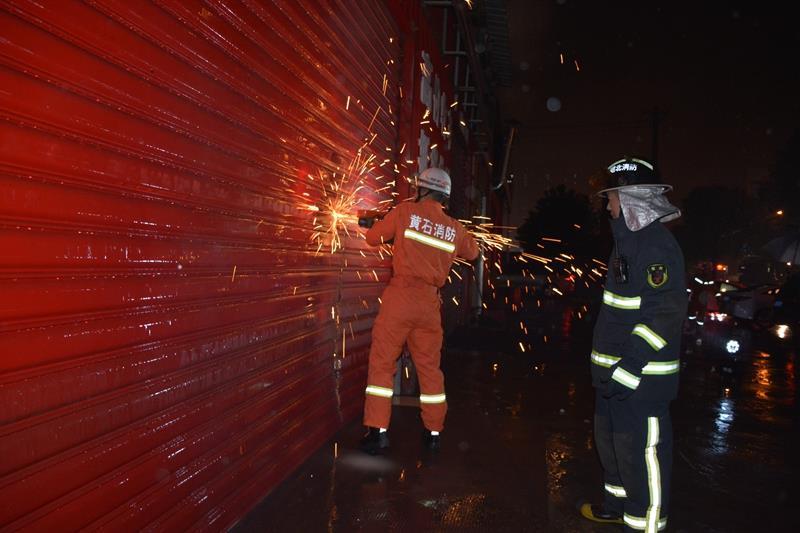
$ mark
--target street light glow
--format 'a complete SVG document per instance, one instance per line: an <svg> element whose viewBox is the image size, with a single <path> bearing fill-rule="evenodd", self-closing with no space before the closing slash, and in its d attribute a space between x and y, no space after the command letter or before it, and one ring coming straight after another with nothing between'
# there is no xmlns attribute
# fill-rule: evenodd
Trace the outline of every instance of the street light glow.
<svg viewBox="0 0 800 533"><path fill-rule="evenodd" d="M791 337L792 332L790 326L783 324L774 326L773 331L776 336L781 339L786 339Z"/></svg>

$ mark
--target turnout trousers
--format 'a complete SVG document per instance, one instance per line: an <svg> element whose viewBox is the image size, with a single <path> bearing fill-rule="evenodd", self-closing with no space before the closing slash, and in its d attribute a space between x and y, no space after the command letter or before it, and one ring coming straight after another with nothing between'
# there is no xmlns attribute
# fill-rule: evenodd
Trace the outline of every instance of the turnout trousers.
<svg viewBox="0 0 800 533"><path fill-rule="evenodd" d="M432 431L442 431L447 408L443 373L439 369L443 334L441 323L439 294L437 288L431 285L410 282L400 278L393 278L382 294L382 304L372 330L372 340L369 357L364 418L364 426L388 428L392 409L393 383L397 360L406 342L419 378L420 402L422 419L425 427Z"/></svg>
<svg viewBox="0 0 800 533"><path fill-rule="evenodd" d="M604 471L604 506L607 511L622 514L626 531L641 531L655 533L666 528L672 465L672 429L668 402L635 402L635 394L626 400L620 401L615 398L606 399L597 391L595 408L594 433L597 451Z"/></svg>

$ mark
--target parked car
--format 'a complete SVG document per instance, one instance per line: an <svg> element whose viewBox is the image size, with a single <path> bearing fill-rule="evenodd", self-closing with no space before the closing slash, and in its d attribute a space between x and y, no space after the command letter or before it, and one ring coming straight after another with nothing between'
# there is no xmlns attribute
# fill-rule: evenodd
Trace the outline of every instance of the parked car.
<svg viewBox="0 0 800 533"><path fill-rule="evenodd" d="M727 291L719 296L720 310L724 313L735 318L767 324L772 318L776 292L780 288L770 285L761 285L759 286Z"/></svg>
<svg viewBox="0 0 800 533"><path fill-rule="evenodd" d="M740 309L734 311L730 294L736 294L735 301L744 300L748 289L734 282L718 280L705 280L699 277L689 279L689 302L687 319L684 331L699 352L716 359L728 361L736 361L744 357L748 357L753 340L753 333L750 321L737 316L745 313Z"/></svg>
<svg viewBox="0 0 800 533"><path fill-rule="evenodd" d="M775 299L773 304L772 323L770 330L779 340L784 341L794 342L796 346L800 346L800 272L795 272L788 277L783 285L775 291Z"/></svg>
<svg viewBox="0 0 800 533"><path fill-rule="evenodd" d="M708 320L713 321L723 319L727 316L721 308L721 300L727 293L741 290L743 287L734 283L723 281L705 281L697 277L693 277L688 284L689 290L688 317L689 321L701 324Z"/></svg>
<svg viewBox="0 0 800 533"><path fill-rule="evenodd" d="M723 314L711 312L705 320L687 320L684 330L684 340L687 344L688 349L687 353L694 353L715 359L736 361L750 356L754 335L753 328L748 324Z"/></svg>

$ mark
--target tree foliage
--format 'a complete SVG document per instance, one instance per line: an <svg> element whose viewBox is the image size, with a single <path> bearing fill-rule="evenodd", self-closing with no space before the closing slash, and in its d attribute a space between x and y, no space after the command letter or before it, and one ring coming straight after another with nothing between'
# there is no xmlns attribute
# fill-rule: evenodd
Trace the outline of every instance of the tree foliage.
<svg viewBox="0 0 800 533"><path fill-rule="evenodd" d="M785 224L796 227L800 224L800 187L800 172L798 168L798 154L800 154L800 129L796 129L793 133L784 147L778 152L775 163L769 175L769 179L760 190L760 196L771 212L784 211L782 219Z"/></svg>
<svg viewBox="0 0 800 533"><path fill-rule="evenodd" d="M606 257L610 248L610 241L605 231L605 238L601 238L601 228L605 228L608 224L599 224L601 216L594 208L588 197L564 186L560 185L546 191L529 214L526 220L518 229L518 238L526 250L536 253L538 249L537 244L542 244L542 238L557 239L562 241L561 249L570 254L582 259L589 260L594 257Z"/></svg>
<svg viewBox="0 0 800 533"><path fill-rule="evenodd" d="M756 216L757 207L743 190L724 186L701 186L692 189L683 201L681 224L675 228L675 234L681 245L685 256L690 262L703 261L724 261L746 254L753 243L752 223Z"/></svg>
<svg viewBox="0 0 800 533"><path fill-rule="evenodd" d="M778 154L767 181L760 187L757 198L749 197L743 190L722 186L701 186L690 191L683 203L683 215L680 225L674 230L689 261L734 261L748 255L763 255L763 246L769 241L800 226L800 206L800 188L800 174L797 170L796 156L800 151L800 130L796 130L782 150Z"/></svg>

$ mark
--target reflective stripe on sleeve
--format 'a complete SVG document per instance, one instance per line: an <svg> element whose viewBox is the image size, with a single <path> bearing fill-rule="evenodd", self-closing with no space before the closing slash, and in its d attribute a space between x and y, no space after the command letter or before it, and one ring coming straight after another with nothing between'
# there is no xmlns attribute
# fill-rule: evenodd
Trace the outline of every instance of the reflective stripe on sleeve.
<svg viewBox="0 0 800 533"><path fill-rule="evenodd" d="M645 531L647 524L646 519L641 517L636 517L625 513L623 519L627 526L633 529L641 531ZM658 521L658 531L661 531L665 529L667 524L667 518L665 517Z"/></svg>
<svg viewBox="0 0 800 533"><path fill-rule="evenodd" d="M366 394L376 396L387 398L391 398L393 395L393 390L388 388L372 385L368 385L365 390Z"/></svg>
<svg viewBox="0 0 800 533"><path fill-rule="evenodd" d="M612 485L607 483L605 485L605 490L616 497L621 498L626 498L627 496L626 492L624 487Z"/></svg>
<svg viewBox="0 0 800 533"><path fill-rule="evenodd" d="M617 308L627 310L636 310L640 309L641 303L641 297L626 297L618 295L608 290L604 290L603 299L604 304Z"/></svg>
<svg viewBox="0 0 800 533"><path fill-rule="evenodd" d="M405 237L429 246L451 253L455 252L455 244L436 238L427 235L413 230L407 227L404 232Z"/></svg>
<svg viewBox="0 0 800 533"><path fill-rule="evenodd" d="M612 375L612 379L633 390L636 390L639 384L641 378L638 377L632 374L621 367L617 367Z"/></svg>
<svg viewBox="0 0 800 533"><path fill-rule="evenodd" d="M668 375L678 373L680 368L680 360L673 360L671 361L661 361L649 362L642 368L642 374L647 375ZM591 362L605 368L610 368L622 359L616 356L601 353L593 350L591 354Z"/></svg>
<svg viewBox="0 0 800 533"><path fill-rule="evenodd" d="M443 392L442 394L428 395L424 394L420 394L420 403L427 404L432 404L445 403L446 399L446 396Z"/></svg>
<svg viewBox="0 0 800 533"><path fill-rule="evenodd" d="M666 341L647 326L643 324L637 324L631 333L640 337L646 341L656 352L662 349L667 345Z"/></svg>
<svg viewBox="0 0 800 533"><path fill-rule="evenodd" d="M649 375L665 375L674 374L679 372L680 362L679 360L672 360L674 361L654 362L649 362L643 369L642 373Z"/></svg>
<svg viewBox="0 0 800 533"><path fill-rule="evenodd" d="M591 358L592 362L601 366L608 368L612 366L618 362L621 358L619 357L600 353L594 350L593 350L591 354Z"/></svg>

